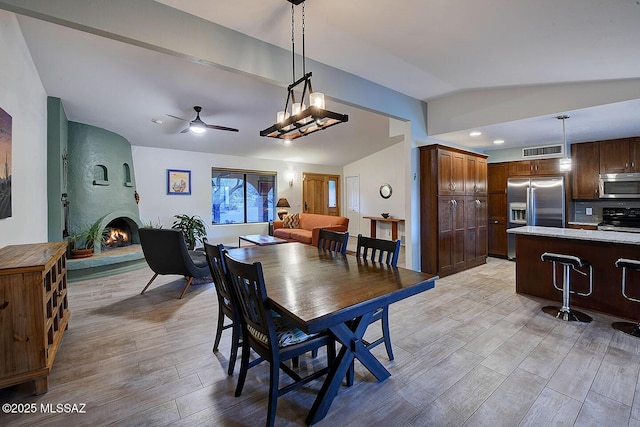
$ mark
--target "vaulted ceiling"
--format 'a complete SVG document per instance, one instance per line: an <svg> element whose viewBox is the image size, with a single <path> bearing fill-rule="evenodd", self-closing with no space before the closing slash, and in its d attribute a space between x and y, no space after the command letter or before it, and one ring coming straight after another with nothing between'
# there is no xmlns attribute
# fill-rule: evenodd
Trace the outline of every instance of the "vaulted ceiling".
<svg viewBox="0 0 640 427"><path fill-rule="evenodd" d="M518 2L507 0L480 1L422 0L309 0L305 6L306 57L428 103L465 93L510 88L532 88L586 82L634 82L640 78L640 3L634 0L581 0ZM48 95L61 98L69 119L94 125L122 134L134 145L140 145L334 165L344 165L395 143L397 139L389 138L389 118L368 109L368 105L351 105L335 96L327 102L329 109L350 115L349 122L301 139L291 145L258 136L258 131L273 123L276 111L282 108L291 74L283 75L277 84L237 70L212 65L189 56L165 52L116 35L85 30L82 25L71 25L62 19L43 19L32 1L0 1L0 7L17 13L24 37ZM192 15L287 50L291 48L291 4L284 0L237 0L233 1L161 0L157 2L171 8L176 20L185 20ZM457 129L429 136L436 140L481 150L493 148L492 139L506 139L506 146L535 145L561 134L561 127L550 111L545 115L483 125L481 138L469 138L469 129ZM577 141L640 135L640 101L633 99L571 111L572 121L567 123L568 138ZM212 131L201 137L180 133L187 123L166 115L170 114L192 120L194 104L203 106L202 119L207 123L240 128L238 133ZM149 1L109 1L110 7L133 7ZM52 7L74 1L50 0ZM166 38L174 37L171 25L166 25ZM163 124L154 124L151 119L161 119ZM301 19L298 5L296 19ZM253 61L249 54L243 61Z"/></svg>

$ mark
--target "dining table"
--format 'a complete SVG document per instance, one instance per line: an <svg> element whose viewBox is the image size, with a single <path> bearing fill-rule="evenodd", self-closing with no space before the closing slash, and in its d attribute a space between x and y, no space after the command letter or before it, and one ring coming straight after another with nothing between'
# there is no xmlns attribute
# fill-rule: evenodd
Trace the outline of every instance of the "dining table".
<svg viewBox="0 0 640 427"><path fill-rule="evenodd" d="M352 255L329 251L301 243L294 242L286 244L267 246L255 246L229 250L228 255L235 259L247 263L261 262L268 298L274 309L284 314L299 328L306 333L311 334L329 330L341 345L338 355L332 364L306 419L307 424L311 425L323 419L326 415L350 366L356 357L380 382L386 380L391 374L367 348L363 336L376 309L389 305L433 288L438 277L433 275L363 259Z"/></svg>

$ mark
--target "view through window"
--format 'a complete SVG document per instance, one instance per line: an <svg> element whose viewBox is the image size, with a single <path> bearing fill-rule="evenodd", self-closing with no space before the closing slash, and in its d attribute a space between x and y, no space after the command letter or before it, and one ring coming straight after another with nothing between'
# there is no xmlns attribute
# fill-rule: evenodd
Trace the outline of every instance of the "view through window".
<svg viewBox="0 0 640 427"><path fill-rule="evenodd" d="M212 224L221 224L254 223L273 221L275 209L274 197L276 190L276 180L277 176L275 172L235 170L228 169L212 168Z"/></svg>

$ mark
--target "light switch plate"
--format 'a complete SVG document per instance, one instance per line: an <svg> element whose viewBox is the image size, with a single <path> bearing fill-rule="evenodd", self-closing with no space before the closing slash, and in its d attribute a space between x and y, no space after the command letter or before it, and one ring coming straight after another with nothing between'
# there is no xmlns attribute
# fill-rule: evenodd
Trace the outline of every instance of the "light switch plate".
<svg viewBox="0 0 640 427"><path fill-rule="evenodd" d="M593 211L591 207L587 207L586 210L586 215L592 215L593 213Z"/></svg>

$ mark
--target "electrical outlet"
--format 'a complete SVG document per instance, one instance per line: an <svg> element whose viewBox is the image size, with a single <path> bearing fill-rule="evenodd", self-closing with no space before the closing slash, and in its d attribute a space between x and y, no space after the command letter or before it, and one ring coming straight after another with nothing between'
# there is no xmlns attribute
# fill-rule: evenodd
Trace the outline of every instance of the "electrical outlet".
<svg viewBox="0 0 640 427"><path fill-rule="evenodd" d="M591 207L587 207L586 210L586 215L593 215L593 211Z"/></svg>

